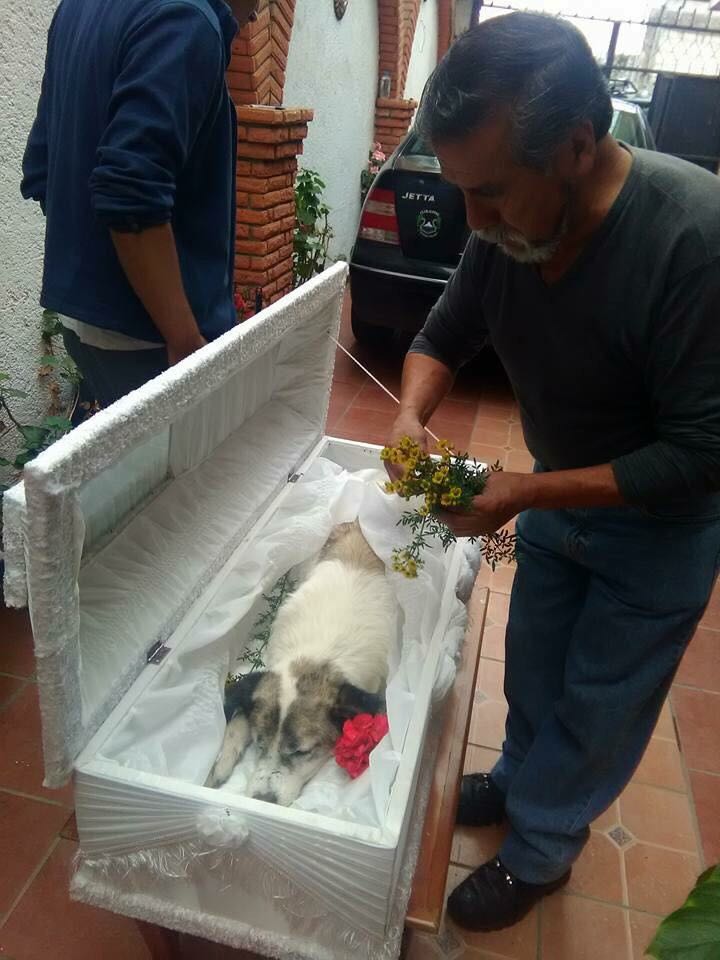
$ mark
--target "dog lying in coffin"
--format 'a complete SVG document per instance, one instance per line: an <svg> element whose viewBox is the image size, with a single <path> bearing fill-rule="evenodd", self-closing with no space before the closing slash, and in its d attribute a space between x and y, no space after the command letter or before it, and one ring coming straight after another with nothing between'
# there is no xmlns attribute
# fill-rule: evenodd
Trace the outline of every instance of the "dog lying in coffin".
<svg viewBox="0 0 720 960"><path fill-rule="evenodd" d="M259 758L246 792L254 798L287 806L297 799L305 785L331 757L345 720L361 713L383 713L389 651L397 636L397 602L386 576L384 564L371 549L357 522L336 527L308 576L278 609L265 653L265 669L250 673L226 686L224 707L227 724L220 751L205 785L216 789L226 783L250 743L254 742Z"/></svg>

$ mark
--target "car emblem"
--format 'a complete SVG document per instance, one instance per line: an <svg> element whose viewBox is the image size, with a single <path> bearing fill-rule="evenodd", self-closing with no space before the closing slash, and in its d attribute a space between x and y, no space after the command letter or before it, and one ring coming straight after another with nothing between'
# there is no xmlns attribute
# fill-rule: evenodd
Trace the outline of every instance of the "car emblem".
<svg viewBox="0 0 720 960"><path fill-rule="evenodd" d="M437 237L440 231L442 223L442 217L436 210L423 210L418 214L417 221L417 231L419 236L425 239L432 239Z"/></svg>
<svg viewBox="0 0 720 960"><path fill-rule="evenodd" d="M334 0L334 8L336 17L339 21L343 18L346 12L349 0Z"/></svg>

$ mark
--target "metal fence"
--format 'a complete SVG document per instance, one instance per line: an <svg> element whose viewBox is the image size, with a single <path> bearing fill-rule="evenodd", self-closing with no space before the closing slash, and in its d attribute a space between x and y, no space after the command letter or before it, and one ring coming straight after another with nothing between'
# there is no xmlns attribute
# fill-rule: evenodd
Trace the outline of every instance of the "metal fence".
<svg viewBox="0 0 720 960"><path fill-rule="evenodd" d="M658 73L681 75L720 76L720 12L711 10L711 4L703 0L658 4L656 0L609 0L601 3L594 0L488 0L473 7L481 20L512 10L523 10L549 13L569 19L585 34L599 62L603 65L615 91L640 101L650 101Z"/></svg>

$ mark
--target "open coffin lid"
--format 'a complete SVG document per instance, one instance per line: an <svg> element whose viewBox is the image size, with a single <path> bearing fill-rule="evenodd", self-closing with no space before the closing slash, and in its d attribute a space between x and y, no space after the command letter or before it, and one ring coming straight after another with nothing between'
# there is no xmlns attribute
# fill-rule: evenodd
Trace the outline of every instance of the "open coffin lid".
<svg viewBox="0 0 720 960"><path fill-rule="evenodd" d="M167 639L214 576L320 440L324 432L338 329L347 267L339 264L81 425L26 466L24 484L11 490L5 514L6 582L11 603L22 603L25 577L34 636L43 730L46 786L59 787L70 777L75 759L146 665L148 657Z"/></svg>

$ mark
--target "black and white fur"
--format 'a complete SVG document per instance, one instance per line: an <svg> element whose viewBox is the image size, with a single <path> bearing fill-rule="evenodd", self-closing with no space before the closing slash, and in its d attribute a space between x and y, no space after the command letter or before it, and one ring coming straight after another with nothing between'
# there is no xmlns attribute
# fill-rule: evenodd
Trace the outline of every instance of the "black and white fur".
<svg viewBox="0 0 720 960"><path fill-rule="evenodd" d="M259 760L248 789L249 796L288 806L331 755L345 719L361 713L376 713L383 710L389 651L397 632L397 603L386 577L384 565L371 549L356 522L336 527L312 572L279 609L266 651L266 669L249 674L227 687L225 698L226 730L221 749L205 785L218 788L226 782L251 740L256 743Z"/></svg>

